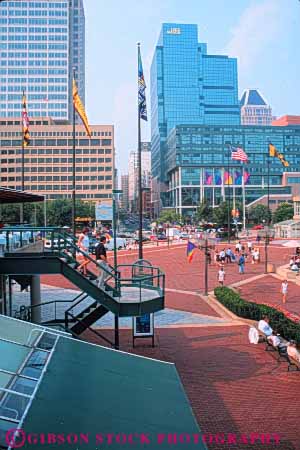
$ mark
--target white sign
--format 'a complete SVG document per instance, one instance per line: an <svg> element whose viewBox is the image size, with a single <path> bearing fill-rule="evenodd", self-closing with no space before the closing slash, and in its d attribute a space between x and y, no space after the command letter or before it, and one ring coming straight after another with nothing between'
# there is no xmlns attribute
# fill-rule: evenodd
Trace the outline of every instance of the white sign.
<svg viewBox="0 0 300 450"><path fill-rule="evenodd" d="M180 35L181 33L181 29L179 28L172 28L168 30L167 29L167 34L171 34Z"/></svg>
<svg viewBox="0 0 300 450"><path fill-rule="evenodd" d="M97 221L112 221L113 217L112 205L106 204L96 204L95 207L95 217Z"/></svg>

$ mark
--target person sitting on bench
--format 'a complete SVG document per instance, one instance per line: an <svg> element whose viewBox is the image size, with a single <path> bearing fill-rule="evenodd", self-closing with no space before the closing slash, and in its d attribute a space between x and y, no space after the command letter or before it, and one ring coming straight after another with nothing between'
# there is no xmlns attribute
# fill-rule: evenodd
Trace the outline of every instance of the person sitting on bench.
<svg viewBox="0 0 300 450"><path fill-rule="evenodd" d="M292 358L300 362L300 353L297 348L296 346L296 342L293 340L291 340L288 345L287 350L288 355Z"/></svg>
<svg viewBox="0 0 300 450"><path fill-rule="evenodd" d="M273 347L277 348L277 347L281 349L286 348L286 346L282 341L279 334L274 330L272 331L272 335L267 338L269 342L271 342L273 346Z"/></svg>
<svg viewBox="0 0 300 450"><path fill-rule="evenodd" d="M264 316L258 323L258 330L265 334L267 336L271 336L273 331L269 324L269 318L266 316Z"/></svg>

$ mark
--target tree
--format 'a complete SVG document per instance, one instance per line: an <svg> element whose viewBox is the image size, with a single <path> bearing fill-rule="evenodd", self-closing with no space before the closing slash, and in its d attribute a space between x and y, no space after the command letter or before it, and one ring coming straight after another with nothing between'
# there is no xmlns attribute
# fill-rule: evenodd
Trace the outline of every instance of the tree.
<svg viewBox="0 0 300 450"><path fill-rule="evenodd" d="M250 209L249 212L249 219L256 224L260 224L265 221L266 224L271 220L272 214L270 210L267 206L260 204L258 204Z"/></svg>
<svg viewBox="0 0 300 450"><path fill-rule="evenodd" d="M209 222L212 220L213 216L213 208L205 201L203 201L199 206L197 209L195 216L195 219L200 222Z"/></svg>
<svg viewBox="0 0 300 450"><path fill-rule="evenodd" d="M47 226L72 226L72 199L56 199L47 203ZM90 217L95 218L95 209L93 204L88 202L84 202L81 200L76 200L76 217Z"/></svg>
<svg viewBox="0 0 300 450"><path fill-rule="evenodd" d="M292 204L285 202L287 203L281 203L277 208L274 213L273 218L273 222L275 223L280 222L286 220L292 219L294 214L294 209Z"/></svg>
<svg viewBox="0 0 300 450"><path fill-rule="evenodd" d="M168 223L166 222L175 223L181 223L182 218L181 217L175 210L166 210L162 211L158 219L156 220L160 223Z"/></svg>
<svg viewBox="0 0 300 450"><path fill-rule="evenodd" d="M221 202L218 206L213 209L213 222L217 224L218 226L222 227L228 223L228 202ZM230 209L230 214L231 214L231 210ZM231 218L231 216L230 215L230 220Z"/></svg>

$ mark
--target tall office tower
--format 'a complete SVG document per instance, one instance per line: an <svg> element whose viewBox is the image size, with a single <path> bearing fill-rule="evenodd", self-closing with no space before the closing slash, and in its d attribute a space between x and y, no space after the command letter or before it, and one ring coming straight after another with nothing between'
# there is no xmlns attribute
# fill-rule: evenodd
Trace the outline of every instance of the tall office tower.
<svg viewBox="0 0 300 450"><path fill-rule="evenodd" d="M129 194L128 190L129 190L128 178L128 174L124 174L126 175L121 175L121 188L122 192L121 199L121 208L125 210L128 210L129 206L129 199L128 194Z"/></svg>
<svg viewBox="0 0 300 450"><path fill-rule="evenodd" d="M270 106L264 98L262 94L256 89L248 89L243 92L240 104L241 106L241 125L271 125L272 121L275 119L272 115L272 110Z"/></svg>
<svg viewBox="0 0 300 450"><path fill-rule="evenodd" d="M84 72L85 59L84 48L85 22L83 4L83 0L52 0L46 1L36 0L5 1L0 3L0 117L19 117L21 109L21 97L23 88L27 95L29 117L52 117L56 119L72 119L72 82L73 66L76 70L76 75L80 96L84 100L85 87Z"/></svg>
<svg viewBox="0 0 300 450"><path fill-rule="evenodd" d="M132 211L137 211L138 189L138 151L131 151L129 156L128 179L128 190L129 206ZM141 152L142 174L142 187L149 189L151 180L151 142L141 142Z"/></svg>
<svg viewBox="0 0 300 450"><path fill-rule="evenodd" d="M207 54L207 45L198 41L198 25L165 23L162 28L155 50L151 68L151 134L152 156L152 174L160 183L162 189L166 179L165 145L170 131L177 125L189 124L228 125L240 125L240 109L238 95L237 64L236 59L225 56ZM195 147L198 141L194 141Z"/></svg>

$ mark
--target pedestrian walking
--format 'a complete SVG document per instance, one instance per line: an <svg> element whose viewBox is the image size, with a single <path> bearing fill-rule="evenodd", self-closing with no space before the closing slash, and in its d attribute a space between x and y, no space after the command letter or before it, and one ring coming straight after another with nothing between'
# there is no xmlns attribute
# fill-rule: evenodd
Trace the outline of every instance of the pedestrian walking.
<svg viewBox="0 0 300 450"><path fill-rule="evenodd" d="M239 271L240 274L244 274L245 272L244 273L245 263L245 258L243 254L239 257L238 261Z"/></svg>
<svg viewBox="0 0 300 450"><path fill-rule="evenodd" d="M107 254L105 245L106 243L106 238L107 237L103 236L100 238L100 242L96 247L95 252L96 260L100 267L99 268L99 274L97 279L97 283L98 287L103 288L105 279L109 276L110 272L109 270L109 266L107 262Z"/></svg>
<svg viewBox="0 0 300 450"><path fill-rule="evenodd" d="M237 253L240 253L242 249L242 245L240 241L236 244L235 248Z"/></svg>
<svg viewBox="0 0 300 450"><path fill-rule="evenodd" d="M287 299L288 287L288 283L286 279L282 282L281 287L282 300L283 304L285 304Z"/></svg>
<svg viewBox="0 0 300 450"><path fill-rule="evenodd" d="M231 248L228 248L226 251L226 261L227 263L231 263L232 253Z"/></svg>
<svg viewBox="0 0 300 450"><path fill-rule="evenodd" d="M77 268L77 270L83 274L85 276L87 276L87 266L90 262L90 259L88 258L89 246L89 240L88 233L89 235L89 230L88 228L84 228L79 236L78 242L78 246L82 252L78 252L78 257L83 257L83 260Z"/></svg>
<svg viewBox="0 0 300 450"><path fill-rule="evenodd" d="M225 272L223 267L220 267L219 271L218 272L218 281L221 286L225 285L224 284L225 278Z"/></svg>

